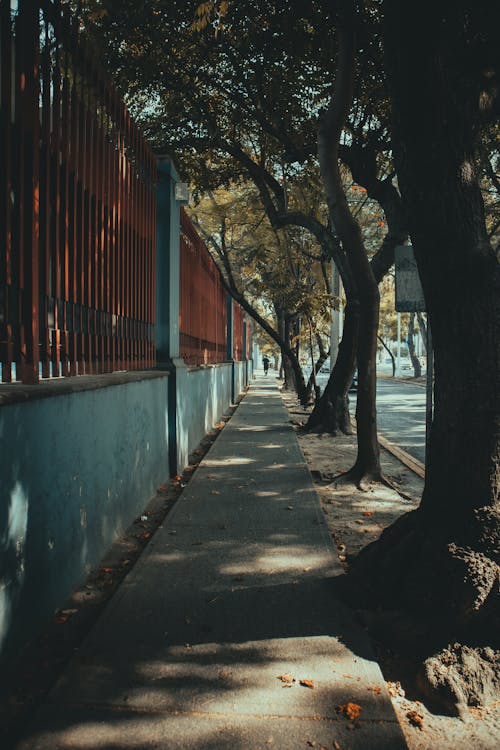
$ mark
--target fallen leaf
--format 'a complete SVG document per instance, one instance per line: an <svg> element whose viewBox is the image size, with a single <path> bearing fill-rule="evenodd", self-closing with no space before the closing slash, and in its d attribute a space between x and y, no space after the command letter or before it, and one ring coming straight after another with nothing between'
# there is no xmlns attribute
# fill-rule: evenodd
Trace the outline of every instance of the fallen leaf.
<svg viewBox="0 0 500 750"><path fill-rule="evenodd" d="M220 495L220 491L214 490L213 491L212 489L211 494L216 495Z"/></svg>
<svg viewBox="0 0 500 750"><path fill-rule="evenodd" d="M277 675L277 679L281 680L281 682L291 686L296 680L292 675L287 673L288 674Z"/></svg>
<svg viewBox="0 0 500 750"><path fill-rule="evenodd" d="M105 573L111 573L113 572L113 568L109 567L103 567L102 570Z"/></svg>
<svg viewBox="0 0 500 750"><path fill-rule="evenodd" d="M342 676L345 678L352 679L352 676L349 674L343 674Z"/></svg>
<svg viewBox="0 0 500 750"><path fill-rule="evenodd" d="M231 676L232 673L230 671L226 670L219 671L218 678L223 681L228 680Z"/></svg>
<svg viewBox="0 0 500 750"><path fill-rule="evenodd" d="M375 514L374 513L370 511L366 511L362 513L363 516L367 517L371 517Z"/></svg>
<svg viewBox="0 0 500 750"><path fill-rule="evenodd" d="M361 712L362 708L358 704L351 702L347 702L349 703L344 704L339 707L339 710L343 713L352 721L357 718L358 718Z"/></svg>
<svg viewBox="0 0 500 750"><path fill-rule="evenodd" d="M298 682L300 682L300 685L311 689L314 689L314 684L313 680L303 679L302 679Z"/></svg>
<svg viewBox="0 0 500 750"><path fill-rule="evenodd" d="M164 485L162 485L158 488L160 489L158 490L163 492L168 490L168 486Z"/></svg>
<svg viewBox="0 0 500 750"><path fill-rule="evenodd" d="M143 534L142 533L141 538L145 539L149 539L152 536L151 533L147 532Z"/></svg>
<svg viewBox="0 0 500 750"><path fill-rule="evenodd" d="M61 613L64 616L70 616L78 612L78 609L64 609L66 610L62 610Z"/></svg>
<svg viewBox="0 0 500 750"><path fill-rule="evenodd" d="M382 690L383 689L379 686L370 686L369 685L368 690L378 695L381 694Z"/></svg>
<svg viewBox="0 0 500 750"><path fill-rule="evenodd" d="M423 723L423 715L418 713L416 710L412 710L407 712L406 716L412 726L418 727L422 732L424 728Z"/></svg>
<svg viewBox="0 0 500 750"><path fill-rule="evenodd" d="M399 681L397 682L392 682L388 681L386 683L389 694L392 697L405 697L405 692L401 685Z"/></svg>
<svg viewBox="0 0 500 750"><path fill-rule="evenodd" d="M59 624L65 624L69 619L69 617L63 616L56 616L54 619L55 622Z"/></svg>
<svg viewBox="0 0 500 750"><path fill-rule="evenodd" d="M360 519L356 519L355 522L356 524L363 525L364 521Z"/></svg>
<svg viewBox="0 0 500 750"><path fill-rule="evenodd" d="M217 422L215 425L216 428L218 429L222 429L225 425L225 423L223 422Z"/></svg>
<svg viewBox="0 0 500 750"><path fill-rule="evenodd" d="M333 746L335 749L336 750L341 750L341 744L334 740L333 742Z"/></svg>

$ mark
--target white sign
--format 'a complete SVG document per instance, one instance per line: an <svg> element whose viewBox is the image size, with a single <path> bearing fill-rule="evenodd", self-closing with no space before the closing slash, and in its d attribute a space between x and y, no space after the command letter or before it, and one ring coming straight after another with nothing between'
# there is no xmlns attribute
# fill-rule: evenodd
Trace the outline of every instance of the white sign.
<svg viewBox="0 0 500 750"><path fill-rule="evenodd" d="M424 297L417 266L412 246L409 245L405 246L396 246L395 251L395 309L399 312L423 312L426 310Z"/></svg>
<svg viewBox="0 0 500 750"><path fill-rule="evenodd" d="M175 183L175 200L181 203L181 204L185 204L189 203L190 198L189 187L187 183L183 183L177 182L179 183Z"/></svg>

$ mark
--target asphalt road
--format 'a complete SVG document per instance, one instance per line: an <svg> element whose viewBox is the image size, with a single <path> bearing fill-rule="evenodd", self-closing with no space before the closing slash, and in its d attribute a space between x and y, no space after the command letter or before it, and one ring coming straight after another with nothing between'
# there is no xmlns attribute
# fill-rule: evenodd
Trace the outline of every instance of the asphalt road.
<svg viewBox="0 0 500 750"><path fill-rule="evenodd" d="M383 435L423 463L425 462L425 416L426 394L425 386L409 383L403 383L389 379L377 379L377 411L378 429Z"/></svg>
<svg viewBox="0 0 500 750"><path fill-rule="evenodd" d="M424 386L408 382L402 382L388 378L379 378L377 382L377 409L378 429L386 438L397 445L425 464L425 412L426 392ZM328 374L319 374L318 383L323 390L327 382ZM350 394L352 407L350 414L354 415L355 402L356 394Z"/></svg>

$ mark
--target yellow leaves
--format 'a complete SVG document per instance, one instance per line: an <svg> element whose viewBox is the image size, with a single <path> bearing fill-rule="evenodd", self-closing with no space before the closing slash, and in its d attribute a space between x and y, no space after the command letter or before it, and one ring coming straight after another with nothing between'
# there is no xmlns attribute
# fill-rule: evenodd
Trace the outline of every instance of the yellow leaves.
<svg viewBox="0 0 500 750"><path fill-rule="evenodd" d="M353 721L358 718L361 712L362 708L358 704L351 702L347 702L349 703L344 704L339 707L339 711L345 715L349 720Z"/></svg>
<svg viewBox="0 0 500 750"><path fill-rule="evenodd" d="M225 27L221 20L227 15L229 7L229 0L221 0L217 7L216 2L204 2L199 4L195 12L195 19L191 26L192 30L199 33L205 29L215 21L215 35L217 36L219 32L224 31Z"/></svg>

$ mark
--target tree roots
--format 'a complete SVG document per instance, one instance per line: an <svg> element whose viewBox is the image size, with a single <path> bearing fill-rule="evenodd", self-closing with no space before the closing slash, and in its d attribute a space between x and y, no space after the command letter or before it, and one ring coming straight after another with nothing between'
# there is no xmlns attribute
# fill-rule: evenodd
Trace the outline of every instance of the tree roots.
<svg viewBox="0 0 500 750"><path fill-rule="evenodd" d="M376 638L407 652L420 654L419 683L430 703L449 713L459 714L468 706L485 705L500 698L500 568L498 562L500 551L500 513L489 507L473 511L472 518L444 523L419 509L405 515L384 531L379 540L366 547L353 562L342 590L344 597L358 607L368 611L367 619Z"/></svg>

